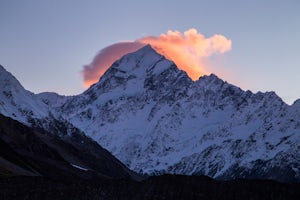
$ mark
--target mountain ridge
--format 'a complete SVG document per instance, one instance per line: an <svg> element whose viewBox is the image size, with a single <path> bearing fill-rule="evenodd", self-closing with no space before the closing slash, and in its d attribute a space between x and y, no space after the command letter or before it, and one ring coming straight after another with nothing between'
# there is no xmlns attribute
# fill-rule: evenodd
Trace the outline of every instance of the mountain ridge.
<svg viewBox="0 0 300 200"><path fill-rule="evenodd" d="M156 63L152 58L150 64L142 55L149 50L150 45L141 50L125 56L113 64L100 80L72 103L67 105L78 108L74 113L67 107L62 107L64 118L93 138L106 148L133 170L144 173L204 174L215 178L222 177L223 172L227 178L235 178L228 171L233 171L244 167L243 174L250 174L246 171L251 171L247 166L254 166L257 160L271 160L281 152L280 148L294 152L298 149L297 143L298 137L299 110L293 111L294 107L286 105L274 92L260 93L253 93L249 91L244 91L239 88L221 80L216 75L204 76L194 82L172 62L167 60L163 57L156 57ZM288 150L289 144L281 142L285 137L290 138L286 143L290 142L295 150ZM237 144L240 149L244 146L250 147L241 152L234 149ZM295 169L299 168L299 158L295 158ZM163 63L162 68L152 73L151 69L159 68L159 63ZM233 167L244 160L246 166ZM219 161L215 161L213 156L221 157ZM136 71L125 71L128 69L139 69ZM296 127L287 131L290 125ZM285 115L292 115L289 120ZM259 176L252 173L252 177ZM79 101L84 98L88 101ZM150 55L154 50L150 49ZM275 178L282 179L282 177L272 177Z"/></svg>
<svg viewBox="0 0 300 200"><path fill-rule="evenodd" d="M170 173L192 175L207 175L214 178L226 179L247 178L259 178L274 179L282 181L300 181L300 158L298 154L300 141L299 133L300 127L300 107L296 101L291 107L273 92L266 93L245 91L220 79L215 75L203 76L194 82L182 71L177 68L175 64L156 52L148 45L137 51L126 55L114 63L104 74L98 82L81 94L71 97L54 109L48 107L54 118L58 118L74 126L96 141L124 163L131 169L139 173L158 174ZM41 126L45 123L38 120Z"/></svg>

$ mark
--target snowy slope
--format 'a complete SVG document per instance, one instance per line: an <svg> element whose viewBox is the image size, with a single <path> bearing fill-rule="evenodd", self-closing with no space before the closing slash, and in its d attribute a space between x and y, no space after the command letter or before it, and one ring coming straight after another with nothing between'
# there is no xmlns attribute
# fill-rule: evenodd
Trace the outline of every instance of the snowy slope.
<svg viewBox="0 0 300 200"><path fill-rule="evenodd" d="M45 129L49 132L57 135L61 137L65 135L72 135L72 133L77 131L75 127L67 121L65 119L61 118L57 111L59 107L73 97L61 96L55 93L47 92L39 94L34 94L24 88L13 75L8 72L0 65L0 114L3 114L5 116L10 117L26 125L31 127Z"/></svg>
<svg viewBox="0 0 300 200"><path fill-rule="evenodd" d="M73 98L63 96L53 93L43 93L36 95L24 89L17 79L0 66L0 145L2 149L0 153L0 174L19 175L41 175L49 177L80 176L84 174L78 173L73 168L82 169L88 169L86 176L103 176L115 178L131 178L136 179L140 178L114 157L106 150L67 121L59 116L56 110L64 103Z"/></svg>
<svg viewBox="0 0 300 200"><path fill-rule="evenodd" d="M300 104L298 100L293 106L286 105L274 92L260 93L253 94L249 91L244 91L239 88L221 80L216 75L204 76L194 83L185 73L177 68L174 63L157 54L149 45L135 52L127 55L114 63L97 83L82 94L67 101L60 109L62 117L91 137L136 172L149 173L204 174L217 178L229 178L245 177L272 178L280 180L300 179L300 113Z"/></svg>
<svg viewBox="0 0 300 200"><path fill-rule="evenodd" d="M21 122L29 125L32 119L40 119L48 115L48 109L46 105L41 101L32 93L24 89L23 87L13 75L8 72L0 65L0 113L4 115L12 118Z"/></svg>
<svg viewBox="0 0 300 200"><path fill-rule="evenodd" d="M52 92L43 92L35 95L36 97L37 98L48 106L50 106L52 111L53 111L53 109L57 108L63 105L68 100L72 98L72 96L68 96L60 95L56 93Z"/></svg>

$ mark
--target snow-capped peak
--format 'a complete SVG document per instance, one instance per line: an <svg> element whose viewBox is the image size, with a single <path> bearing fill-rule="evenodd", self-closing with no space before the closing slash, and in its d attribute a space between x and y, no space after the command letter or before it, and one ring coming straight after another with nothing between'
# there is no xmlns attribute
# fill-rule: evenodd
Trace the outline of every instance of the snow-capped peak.
<svg viewBox="0 0 300 200"><path fill-rule="evenodd" d="M168 60L163 56L157 53L150 45L147 45L135 52L126 55L112 64L112 65L104 74L97 83L92 86L81 95L68 101L64 106L65 112L75 114L79 111L81 111L77 106L84 107L93 103L94 102L100 105L107 102L109 100L116 100L120 98L127 98L145 93L149 95L157 92L170 84L178 82L177 78L186 73L179 70L173 62ZM76 105L78 109L74 109ZM147 92L144 92L146 88ZM168 82L168 84L164 83Z"/></svg>
<svg viewBox="0 0 300 200"><path fill-rule="evenodd" d="M155 51L150 45L147 45L142 48L136 51L137 52L130 53L124 56L120 59L115 62L112 65L102 77L99 82L100 84L106 80L113 77L119 79L129 79L136 78L143 79L147 76L155 74L157 75L165 70L174 64L170 61L169 61Z"/></svg>

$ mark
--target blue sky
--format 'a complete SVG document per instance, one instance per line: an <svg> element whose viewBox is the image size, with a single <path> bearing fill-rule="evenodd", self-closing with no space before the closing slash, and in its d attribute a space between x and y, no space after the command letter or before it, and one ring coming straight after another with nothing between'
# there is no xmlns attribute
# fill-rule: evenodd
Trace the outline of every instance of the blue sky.
<svg viewBox="0 0 300 200"><path fill-rule="evenodd" d="M0 0L0 64L17 77L25 88L36 93L44 91L54 91L64 95L79 94L85 90L80 72L83 66L90 63L99 50L109 45L122 41L133 40L150 35L157 36L170 30L177 30L182 32L191 28L195 28L201 33L208 37L217 34L222 34L232 41L232 50L224 54L212 57L207 61L210 65L209 71L218 75L223 79L246 90L256 91L274 91L288 103L292 103L295 99L300 98L300 53L299 49L300 43L300 0L254 0L250 1L234 0L209 0L163 1L154 0L150 1L136 0L119 1L113 0L25 0Z"/></svg>

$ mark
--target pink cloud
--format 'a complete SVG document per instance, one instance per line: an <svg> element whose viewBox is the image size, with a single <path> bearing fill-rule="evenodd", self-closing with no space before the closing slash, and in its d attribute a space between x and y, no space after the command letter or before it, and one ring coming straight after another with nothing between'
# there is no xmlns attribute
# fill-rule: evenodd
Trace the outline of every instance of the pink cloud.
<svg viewBox="0 0 300 200"><path fill-rule="evenodd" d="M150 36L139 39L133 42L123 42L114 44L105 48L98 53L91 64L84 67L83 73L85 85L88 86L98 81L103 74L111 65L115 61L124 55L135 51L147 44L150 44L156 51L172 61L177 65L179 69L186 71L189 76L194 80L207 73L205 69L206 67L204 63L205 59L214 54L222 54L230 50L232 42L224 36L217 34L207 38L195 29L189 29L183 33L169 30L166 34L162 34L159 36Z"/></svg>

